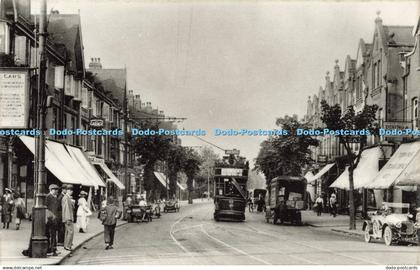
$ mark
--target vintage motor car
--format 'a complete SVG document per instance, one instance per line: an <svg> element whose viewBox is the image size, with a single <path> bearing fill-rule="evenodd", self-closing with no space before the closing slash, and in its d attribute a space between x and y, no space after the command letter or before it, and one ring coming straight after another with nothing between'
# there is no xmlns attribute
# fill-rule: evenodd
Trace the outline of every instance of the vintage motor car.
<svg viewBox="0 0 420 270"><path fill-rule="evenodd" d="M165 213L170 211L179 212L180 207L178 202L175 200L168 200L170 201L166 201L164 205L164 211Z"/></svg>
<svg viewBox="0 0 420 270"><path fill-rule="evenodd" d="M416 241L417 231L416 225L412 219L412 215L408 213L409 207L409 203L388 203L384 202L381 209L370 214L367 220L365 220L363 226L365 242L370 242L374 239L383 239L387 246L401 242L409 242Z"/></svg>

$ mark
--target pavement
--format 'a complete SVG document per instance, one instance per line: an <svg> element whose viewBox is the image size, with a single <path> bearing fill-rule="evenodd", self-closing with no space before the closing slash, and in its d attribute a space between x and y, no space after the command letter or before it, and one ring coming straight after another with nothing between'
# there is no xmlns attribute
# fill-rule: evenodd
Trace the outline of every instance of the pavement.
<svg viewBox="0 0 420 270"><path fill-rule="evenodd" d="M266 223L264 213L246 212L246 220L242 222L218 222L213 219L214 206L210 200L190 205L183 205L179 212L163 214L161 218L150 223L131 223L117 229L113 250L104 250L102 237L95 237L86 243L70 257L66 258L62 263L66 265L169 265L283 265L361 265L374 264L378 265L397 264L407 265L420 264L420 247L399 245L393 246L387 246L381 241L375 241L368 243L354 237L350 237L342 233L334 233L331 226L338 226L347 227L348 216L337 216L335 219L326 214L320 218L308 211L304 213L303 221L312 223L312 226L294 226L289 224L277 225Z"/></svg>
<svg viewBox="0 0 420 270"><path fill-rule="evenodd" d="M304 223L310 226L319 228L325 230L343 234L356 237L363 238L363 232L362 228L363 224L363 220L359 218L356 219L356 230L349 230L349 215L338 215L334 217L328 213L324 213L323 212L321 216L317 216L315 211L309 210L306 211L302 211L302 219Z"/></svg>
<svg viewBox="0 0 420 270"><path fill-rule="evenodd" d="M9 229L0 229L0 259L1 265L53 265L58 264L68 256L71 255L69 251L63 249L63 247L58 247L59 256L49 256L46 258L30 258L22 255L21 252L28 248L31 231L31 221L23 220L19 230L15 230L15 225L11 223ZM73 250L79 248L82 244L96 236L100 235L103 231L103 226L95 213L90 218L88 227L86 233L80 233L77 228L76 224L74 224L75 230L73 244ZM126 221L119 220L117 226L125 225Z"/></svg>

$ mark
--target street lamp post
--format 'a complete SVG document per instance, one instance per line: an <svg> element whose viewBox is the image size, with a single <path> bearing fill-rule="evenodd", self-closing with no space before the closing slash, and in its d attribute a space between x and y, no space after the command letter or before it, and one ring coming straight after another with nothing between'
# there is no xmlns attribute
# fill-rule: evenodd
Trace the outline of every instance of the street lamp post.
<svg viewBox="0 0 420 270"><path fill-rule="evenodd" d="M31 239L32 247L32 257L37 258L43 258L47 257L48 241L46 235L46 208L45 204L46 192L46 183L45 154L45 129L46 107L45 79L46 73L46 50L47 22L47 5L46 0L41 0L39 32L39 52L40 60L38 80L38 88L37 123L37 127L40 131L40 135L36 137L37 159L36 167L37 181L37 191L35 200L35 204L33 208L33 230Z"/></svg>
<svg viewBox="0 0 420 270"><path fill-rule="evenodd" d="M210 189L209 174L210 168L208 165L207 170L207 192L208 200L210 199L210 195L209 191Z"/></svg>

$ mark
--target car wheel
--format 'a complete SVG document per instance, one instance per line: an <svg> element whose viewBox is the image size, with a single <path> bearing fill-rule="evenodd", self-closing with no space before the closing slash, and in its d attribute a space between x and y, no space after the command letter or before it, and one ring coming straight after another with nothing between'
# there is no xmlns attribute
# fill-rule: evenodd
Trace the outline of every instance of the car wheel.
<svg viewBox="0 0 420 270"><path fill-rule="evenodd" d="M365 242L370 243L372 238L369 231L370 231L369 225L366 225L364 231L364 238Z"/></svg>
<svg viewBox="0 0 420 270"><path fill-rule="evenodd" d="M383 237L386 245L388 246L392 245L393 241L393 233L390 227L388 226L386 226L384 230Z"/></svg>

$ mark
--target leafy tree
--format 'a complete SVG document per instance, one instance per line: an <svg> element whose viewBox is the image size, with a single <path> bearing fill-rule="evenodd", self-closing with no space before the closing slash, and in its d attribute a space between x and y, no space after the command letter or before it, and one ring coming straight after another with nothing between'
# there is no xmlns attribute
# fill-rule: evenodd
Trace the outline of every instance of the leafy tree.
<svg viewBox="0 0 420 270"><path fill-rule="evenodd" d="M266 140L262 142L259 153L255 161L255 169L265 175L267 183L274 178L281 175L301 175L301 170L312 161L310 157L310 146L317 146L318 142L316 139L308 135L297 135L296 131L300 128L305 129L311 128L308 124L302 123L297 120L296 117L285 116L276 120L276 125L286 131L287 131L287 135L281 135L271 136Z"/></svg>
<svg viewBox="0 0 420 270"><path fill-rule="evenodd" d="M321 119L328 129L333 130L368 130L373 134L377 134L376 114L378 107L377 105L365 105L361 112L356 113L353 106L349 106L346 111L347 112L342 113L340 105L336 104L331 107L324 99L321 103L322 112L321 115ZM361 155L366 146L367 139L366 135L349 136L341 135L337 135L347 154L347 162L349 166L348 170L349 174L349 202L350 222L349 226L350 230L356 229L355 207L354 192L354 181L353 174L360 161ZM359 145L358 152L354 153L351 146L356 141Z"/></svg>
<svg viewBox="0 0 420 270"><path fill-rule="evenodd" d="M165 160L167 163L168 168L169 188L169 195L171 199L176 194L177 182L177 178L178 172L182 171L184 167L187 157L185 148L180 145L175 144L171 144L168 150Z"/></svg>
<svg viewBox="0 0 420 270"><path fill-rule="evenodd" d="M202 147L199 152L199 156L201 161L200 170L196 178L196 182L198 185L200 189L200 191L206 191L207 193L208 187L208 186L212 186L212 183L214 175L214 169L215 163L216 161L220 161L220 156L214 152L215 151L211 148L206 146L207 147ZM211 188L210 191L211 193Z"/></svg>
<svg viewBox="0 0 420 270"><path fill-rule="evenodd" d="M185 161L183 170L187 177L188 197L188 203L191 204L193 203L192 198L193 187L193 183L194 179L199 172L201 163L200 156L192 149L187 149L186 152L186 159Z"/></svg>
<svg viewBox="0 0 420 270"><path fill-rule="evenodd" d="M137 137L134 142L135 148L136 153L140 155L140 162L145 165L144 170L144 187L147 193L150 194L150 199L154 199L154 193L155 189L154 182L154 169L155 165L158 160L164 160L167 156L170 146L171 138L167 136L157 135L151 136L145 136ZM158 130L158 124L152 124L149 122L145 122L141 124L141 129L145 129L149 128L152 130Z"/></svg>

